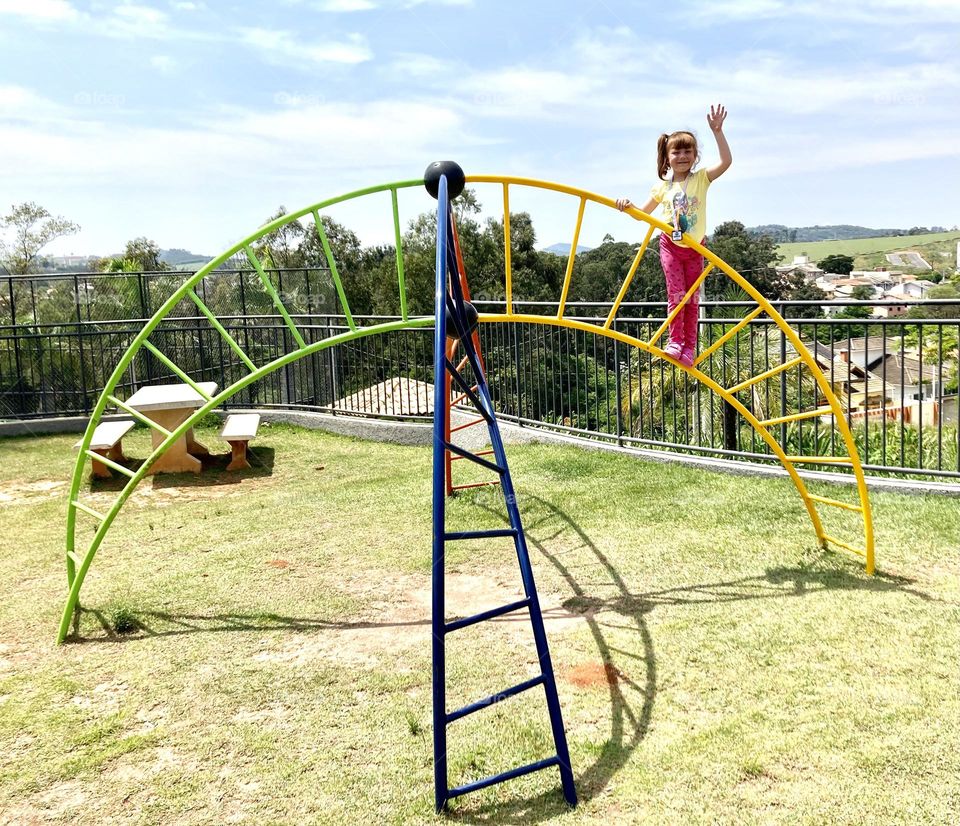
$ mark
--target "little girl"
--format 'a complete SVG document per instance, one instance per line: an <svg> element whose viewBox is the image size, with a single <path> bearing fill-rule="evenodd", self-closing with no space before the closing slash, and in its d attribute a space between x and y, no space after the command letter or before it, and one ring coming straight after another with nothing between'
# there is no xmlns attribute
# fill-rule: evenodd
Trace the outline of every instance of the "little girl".
<svg viewBox="0 0 960 826"><path fill-rule="evenodd" d="M650 214L659 203L663 205L665 222L673 226L672 234L660 233L660 258L666 281L669 314L675 308L703 270L703 258L683 241L684 232L703 244L706 234L706 195L709 185L729 168L732 162L731 152L722 130L727 113L723 105L711 108L706 120L716 140L721 162L712 168L693 171L700 157L696 137L689 131L680 131L661 135L656 146L659 183L652 188L650 200L639 209ZM699 289L676 316L669 326L669 342L664 349L665 354L687 366L693 365L697 349ZM629 199L623 198L615 202L621 211L635 206ZM667 178L668 168L672 174Z"/></svg>

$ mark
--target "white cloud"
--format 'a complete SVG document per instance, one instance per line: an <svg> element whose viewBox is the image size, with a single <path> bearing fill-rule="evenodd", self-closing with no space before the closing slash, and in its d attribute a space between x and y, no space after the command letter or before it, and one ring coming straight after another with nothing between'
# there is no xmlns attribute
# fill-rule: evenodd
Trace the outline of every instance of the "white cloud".
<svg viewBox="0 0 960 826"><path fill-rule="evenodd" d="M311 102L302 106L291 105L278 112L228 108L207 123L208 128L263 140L265 146L287 145L288 150L302 149L304 153L318 155L310 163L324 166L365 165L376 159L378 163L402 162L411 157L424 157L424 147L438 139L468 140L462 117L445 105L411 100L375 100L360 104L337 102ZM291 150L290 156L301 169L305 157ZM322 135L323 153L316 153L317 137Z"/></svg>
<svg viewBox="0 0 960 826"><path fill-rule="evenodd" d="M359 34L348 35L346 40L338 42L328 39L312 42L298 40L292 32L284 30L274 30L262 28L248 28L240 30L241 42L260 50L266 59L279 63L301 65L305 60L320 63L335 63L354 64L371 60L373 55L364 37Z"/></svg>
<svg viewBox="0 0 960 826"><path fill-rule="evenodd" d="M42 99L30 90L16 85L4 85L0 87L0 107L21 113L25 108L34 107L43 103Z"/></svg>
<svg viewBox="0 0 960 826"><path fill-rule="evenodd" d="M74 122L67 126L0 126L0 145L4 145L6 168L23 170L4 179L4 190L12 200L34 199L83 224L83 232L70 240L71 250L103 254L122 247L123 239L147 234L163 246L183 246L212 254L252 231L281 202L293 209L371 184L416 178L430 159L452 155L465 156L476 143L458 114L442 106L398 99L357 105L336 103L274 113L240 109L211 114L186 128L138 127L118 118L114 123ZM359 205L336 207L331 214L357 232L365 243L392 243L390 198L373 196ZM433 204L421 187L401 193L400 213L403 224ZM196 192L201 186L204 198L182 202L183 192ZM94 206L89 193L99 193Z"/></svg>
<svg viewBox="0 0 960 826"><path fill-rule="evenodd" d="M172 73L178 66L178 62L173 58L167 55L155 55L150 58L150 64L161 72L164 73Z"/></svg>
<svg viewBox="0 0 960 826"><path fill-rule="evenodd" d="M597 88L598 80L582 74L540 69L526 65L520 65L487 72L475 72L466 75L454 83L454 87L464 98L466 103L486 115L519 117L524 119L551 114L563 117L563 108L577 103Z"/></svg>
<svg viewBox="0 0 960 826"><path fill-rule="evenodd" d="M710 4L697 3L691 6L692 12L688 22L692 25L710 25L727 20L756 20L780 18L808 18L822 20L834 25L840 22L854 22L867 24L904 26L909 22L920 22L928 24L960 20L960 5L954 0L914 0L907 4L899 0L860 0L856 2L838 3L833 0L802 0L798 2L786 2L782 0L714 0Z"/></svg>
<svg viewBox="0 0 960 826"><path fill-rule="evenodd" d="M48 20L67 21L75 19L80 15L68 0L16 0L0 0L0 14L8 14L38 20Z"/></svg>
<svg viewBox="0 0 960 826"><path fill-rule="evenodd" d="M432 54L412 53L400 53L385 67L384 72L387 76L395 78L400 75L418 79L433 79L440 81L459 73L464 67L460 66L452 61L441 59Z"/></svg>
<svg viewBox="0 0 960 826"><path fill-rule="evenodd" d="M114 8L112 17L108 18L105 22L111 34L127 37L160 37L168 34L166 13L153 7L129 3L125 3Z"/></svg>
<svg viewBox="0 0 960 826"><path fill-rule="evenodd" d="M323 0L315 4L315 8L322 12L352 12L373 10L378 7L376 3L371 0Z"/></svg>
<svg viewBox="0 0 960 826"><path fill-rule="evenodd" d="M82 223L92 239L118 234L112 245L138 234L160 235L159 226L179 228L169 244L191 243L208 250L212 239L223 239L224 226L231 227L228 237L237 237L252 229L276 203L296 207L371 183L415 177L429 159L450 154L449 147L467 148L482 143L468 133L463 117L444 105L402 99L376 100L361 104L320 103L268 111L234 107L208 112L185 127L137 125L103 107L60 107L23 87L0 87L0 104L13 103L24 115L15 123L0 118L0 137L7 173L3 185L10 198L57 202L59 209ZM183 193L202 185L205 194L192 215L173 205ZM79 238L75 249L100 249L101 241ZM104 194L95 211L89 207L89 192L95 190ZM149 199L154 215L133 208ZM77 196L73 207L59 200L64 195ZM47 110L59 117L46 118ZM389 201L383 215L389 218Z"/></svg>

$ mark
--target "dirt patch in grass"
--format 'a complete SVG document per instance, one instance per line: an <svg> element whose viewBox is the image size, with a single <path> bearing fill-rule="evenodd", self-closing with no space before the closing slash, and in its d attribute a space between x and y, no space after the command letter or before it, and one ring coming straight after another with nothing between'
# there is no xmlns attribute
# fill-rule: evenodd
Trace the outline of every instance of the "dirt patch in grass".
<svg viewBox="0 0 960 826"><path fill-rule="evenodd" d="M611 663L593 662L587 662L576 665L565 671L563 675L566 680L575 686L583 688L602 686L615 685L619 682L620 676L619 672Z"/></svg>
<svg viewBox="0 0 960 826"><path fill-rule="evenodd" d="M117 712L128 690L128 685L120 680L115 682L107 682L99 684L88 694L75 695L70 701L77 707L105 715Z"/></svg>
<svg viewBox="0 0 960 826"><path fill-rule="evenodd" d="M39 500L58 497L67 486L67 481L39 480L32 482L16 482L0 484L0 503L7 504L34 504Z"/></svg>
<svg viewBox="0 0 960 826"><path fill-rule="evenodd" d="M179 487L168 485L152 485L148 483L142 483L135 488L126 504L127 507L163 507L200 500L211 500L250 494L250 487L235 483L227 483L220 485L186 485ZM116 499L119 490L97 489L83 493L82 501L94 507L108 508Z"/></svg>
<svg viewBox="0 0 960 826"><path fill-rule="evenodd" d="M71 815L75 814L77 809L86 805L88 801L88 788L82 781L71 780L58 783L3 814L0 824L18 824L18 826L31 826L53 822L70 822Z"/></svg>
<svg viewBox="0 0 960 826"><path fill-rule="evenodd" d="M18 670L33 663L39 659L39 652L26 650L16 650L11 645L0 643L0 676L5 676L10 673Z"/></svg>
<svg viewBox="0 0 960 826"><path fill-rule="evenodd" d="M395 656L398 650L428 651L431 630L432 586L429 576L367 571L347 576L339 586L354 598L365 599L368 606L365 618L340 623L334 622L316 634L286 641L280 649L266 648L253 656L256 660L305 665L316 658L348 666L375 668L383 655ZM522 590L508 584L506 576L481 576L448 571L444 581L448 620L466 616L523 599ZM574 630L586 621L583 615L569 611L552 594L540 594L541 607L548 635ZM518 640L529 640L531 636L528 612L522 610L490 620L492 626Z"/></svg>

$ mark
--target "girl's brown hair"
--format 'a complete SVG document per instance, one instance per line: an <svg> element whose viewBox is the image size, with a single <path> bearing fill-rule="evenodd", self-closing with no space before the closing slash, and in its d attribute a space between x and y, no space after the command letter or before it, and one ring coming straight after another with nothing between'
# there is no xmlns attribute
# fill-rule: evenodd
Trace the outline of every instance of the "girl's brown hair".
<svg viewBox="0 0 960 826"><path fill-rule="evenodd" d="M696 138L690 131L677 131L669 135L665 133L660 136L657 143L657 157L658 177L662 180L666 180L666 174L669 168L668 153L672 148L692 148L696 153L696 160L699 161L699 150Z"/></svg>

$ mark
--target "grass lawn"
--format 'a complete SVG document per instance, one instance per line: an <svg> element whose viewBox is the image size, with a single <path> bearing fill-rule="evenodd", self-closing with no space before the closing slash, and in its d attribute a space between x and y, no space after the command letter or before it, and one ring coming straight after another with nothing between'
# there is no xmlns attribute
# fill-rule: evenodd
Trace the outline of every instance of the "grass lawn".
<svg viewBox="0 0 960 826"><path fill-rule="evenodd" d="M796 255L808 255L811 261L816 262L832 254L854 255L856 268L871 267L883 265L890 269L911 270L906 267L895 267L887 261L884 254L888 252L907 251L918 251L936 270L945 264L956 264L956 246L960 238L960 232L953 231L944 233L934 233L911 236L897 236L827 241L784 243L777 246L782 262L790 263Z"/></svg>
<svg viewBox="0 0 960 826"><path fill-rule="evenodd" d="M433 823L430 687L430 452L426 448L383 445L282 426L265 426L255 446L258 468L240 476L211 468L199 477L159 477L144 482L121 511L87 578L78 633L63 647L52 646L65 594L63 524L74 435L0 439L0 630L0 823L143 824ZM528 445L509 449L546 620L581 806L569 812L552 769L455 800L448 819L466 823L694 823L783 824L946 823L960 819L960 509L956 499L874 493L879 574L867 579L858 560L818 550L802 504L789 481L729 476L558 446ZM449 730L451 786L552 754L542 693L533 691L457 722ZM451 709L520 682L536 670L528 623L517 615L462 630L448 638L448 695ZM509 541L453 544L448 557L448 609L459 616L515 598L520 579ZM481 489L451 502L449 527L476 528L504 523L494 489ZM86 484L85 502L107 507L110 484ZM146 455L148 435L137 429L125 445L132 456ZM216 432L197 434L214 447Z"/></svg>

